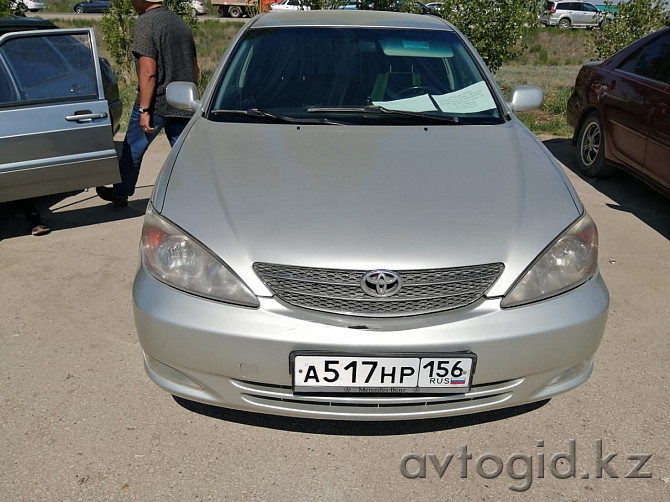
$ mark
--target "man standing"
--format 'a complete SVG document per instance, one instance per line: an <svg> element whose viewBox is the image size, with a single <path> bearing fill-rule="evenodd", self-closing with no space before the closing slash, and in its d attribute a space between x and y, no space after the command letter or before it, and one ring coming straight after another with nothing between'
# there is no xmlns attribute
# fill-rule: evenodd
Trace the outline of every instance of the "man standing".
<svg viewBox="0 0 670 502"><path fill-rule="evenodd" d="M163 0L130 0L138 15L134 25L133 48L138 78L138 95L132 110L119 162L121 182L112 187L96 187L96 193L103 199L119 207L127 206L128 197L134 193L143 156L160 129L164 129L172 147L188 122L192 113L174 108L167 103L165 94L167 85L174 81L189 81L197 84L199 71L194 40L190 29L183 19L162 4Z"/></svg>

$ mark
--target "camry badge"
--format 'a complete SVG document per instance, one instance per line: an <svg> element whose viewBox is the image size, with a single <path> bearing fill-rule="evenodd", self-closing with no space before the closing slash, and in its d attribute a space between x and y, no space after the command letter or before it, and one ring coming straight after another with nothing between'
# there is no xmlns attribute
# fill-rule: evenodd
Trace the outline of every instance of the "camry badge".
<svg viewBox="0 0 670 502"><path fill-rule="evenodd" d="M366 273L361 281L361 287L366 294L375 297L389 297L398 293L402 286L402 281L400 276L398 273L388 270L374 270Z"/></svg>

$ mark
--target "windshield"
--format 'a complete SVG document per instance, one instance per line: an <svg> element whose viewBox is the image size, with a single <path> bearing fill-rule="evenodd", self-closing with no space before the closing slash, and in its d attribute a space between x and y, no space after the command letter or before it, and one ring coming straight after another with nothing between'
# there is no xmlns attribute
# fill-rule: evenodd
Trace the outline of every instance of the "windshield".
<svg viewBox="0 0 670 502"><path fill-rule="evenodd" d="M422 122L434 124L438 118L457 118L437 122L447 124L489 124L502 122L502 115L483 75L469 52L455 33L447 31L337 27L293 27L268 29L250 29L239 42L217 85L207 116L213 121L253 121L308 118L314 120L315 115L326 116L338 123L373 123Z"/></svg>

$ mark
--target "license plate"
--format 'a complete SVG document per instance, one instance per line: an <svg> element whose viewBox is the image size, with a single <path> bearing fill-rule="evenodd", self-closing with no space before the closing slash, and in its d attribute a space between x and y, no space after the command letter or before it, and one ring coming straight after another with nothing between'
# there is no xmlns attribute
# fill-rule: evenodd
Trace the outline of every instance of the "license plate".
<svg viewBox="0 0 670 502"><path fill-rule="evenodd" d="M383 356L374 355L368 356L328 354L308 354L292 353L291 357L294 391L308 393L376 393L464 393L470 389L476 361L476 354L468 353L420 354L407 354Z"/></svg>

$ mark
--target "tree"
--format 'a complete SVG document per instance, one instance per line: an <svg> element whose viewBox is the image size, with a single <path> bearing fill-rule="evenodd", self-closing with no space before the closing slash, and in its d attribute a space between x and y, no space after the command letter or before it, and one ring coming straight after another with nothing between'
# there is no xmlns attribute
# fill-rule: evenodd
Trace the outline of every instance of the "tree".
<svg viewBox="0 0 670 502"><path fill-rule="evenodd" d="M115 0L110 3L109 11L104 14L101 20L101 27L106 47L117 67L117 73L124 78L126 82L130 81L134 75L134 58L132 52L132 37L135 17L135 13L130 0Z"/></svg>
<svg viewBox="0 0 670 502"><path fill-rule="evenodd" d="M23 15L27 9L26 5L21 2L14 3L14 0L0 0L0 16Z"/></svg>
<svg viewBox="0 0 670 502"><path fill-rule="evenodd" d="M191 29L194 34L197 30L198 23L197 19L196 19L191 16L192 9L190 0L164 0L164 4L172 11L183 17Z"/></svg>
<svg viewBox="0 0 670 502"><path fill-rule="evenodd" d="M421 14L423 10L419 6L416 0L406 0L401 5L399 10L402 12Z"/></svg>
<svg viewBox="0 0 670 502"><path fill-rule="evenodd" d="M603 60L608 58L621 49L642 37L661 28L664 22L664 0L628 0L613 6L612 1L607 0L605 10L615 12L614 18L593 36L591 49L594 59Z"/></svg>
<svg viewBox="0 0 670 502"><path fill-rule="evenodd" d="M537 17L540 7L539 1L531 0L444 0L441 10L441 15L462 31L475 47L486 63L491 71L495 72L502 64L517 57L523 50L523 46L519 42L521 38L529 29L537 24Z"/></svg>

